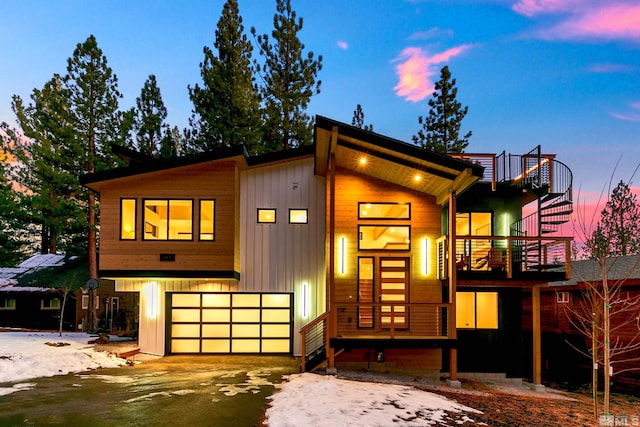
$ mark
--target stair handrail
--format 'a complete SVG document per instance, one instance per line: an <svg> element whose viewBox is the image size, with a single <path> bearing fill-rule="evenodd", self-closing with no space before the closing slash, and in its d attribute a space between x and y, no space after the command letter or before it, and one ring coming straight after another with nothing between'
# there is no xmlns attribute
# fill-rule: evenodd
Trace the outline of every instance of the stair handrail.
<svg viewBox="0 0 640 427"><path fill-rule="evenodd" d="M326 310L326 312L317 317L312 321L308 323L301 328L299 332L301 335L301 372L305 372L305 364L307 355L307 344L306 339L308 332L312 330L316 326L320 323L325 321L329 318L330 312ZM329 347L328 346L328 338L329 337L325 336L325 346ZM318 348L315 348L310 351L314 351Z"/></svg>

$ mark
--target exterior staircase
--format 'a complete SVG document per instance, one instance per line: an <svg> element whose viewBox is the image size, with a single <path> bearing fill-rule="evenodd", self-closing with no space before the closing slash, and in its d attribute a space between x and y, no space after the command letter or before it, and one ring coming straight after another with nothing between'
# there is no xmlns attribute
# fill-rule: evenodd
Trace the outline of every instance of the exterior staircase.
<svg viewBox="0 0 640 427"><path fill-rule="evenodd" d="M562 224L568 223L573 212L572 189L572 172L565 164L554 159L554 156L542 154L538 146L524 155L511 155L506 156L504 152L497 158L498 182L517 186L522 189L524 193L529 193L536 207L533 212L512 224L510 228L510 236L521 237L543 236L557 232ZM521 242L516 253L516 261L520 261L528 269L539 269L553 266L559 258L564 261L564 250L546 246L539 242L529 240Z"/></svg>

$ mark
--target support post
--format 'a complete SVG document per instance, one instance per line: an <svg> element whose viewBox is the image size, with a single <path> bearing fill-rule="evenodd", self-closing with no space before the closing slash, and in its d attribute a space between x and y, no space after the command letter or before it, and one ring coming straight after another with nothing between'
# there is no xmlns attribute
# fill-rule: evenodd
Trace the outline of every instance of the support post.
<svg viewBox="0 0 640 427"><path fill-rule="evenodd" d="M456 205L456 194L453 190L449 192L448 205L448 236L449 236L447 249L448 255L449 299L448 328L448 338L453 340L457 339L456 318L456 303L457 281L456 258ZM448 385L455 388L460 388L461 384L457 377L457 349L454 345L449 348L449 370L450 376L447 382Z"/></svg>
<svg viewBox="0 0 640 427"><path fill-rule="evenodd" d="M541 372L542 368L541 341L541 326L540 303L540 285L532 286L532 315L533 323L532 327L533 335L532 339L533 341L533 380L532 389L536 391L544 391L545 388L542 384Z"/></svg>

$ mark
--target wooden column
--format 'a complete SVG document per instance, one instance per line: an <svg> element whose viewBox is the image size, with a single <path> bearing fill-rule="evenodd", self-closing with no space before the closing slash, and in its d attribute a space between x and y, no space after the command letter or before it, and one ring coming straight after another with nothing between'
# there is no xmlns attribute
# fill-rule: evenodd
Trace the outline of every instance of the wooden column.
<svg viewBox="0 0 640 427"><path fill-rule="evenodd" d="M328 360L328 368L335 368L335 349L329 345L330 339L337 336L337 310L335 306L335 264L336 260L335 251L335 187L335 154L332 148L329 159L329 186L329 195L328 199L329 207L329 258L328 281L328 299L327 303L329 312L327 334L325 346ZM334 127L332 137L332 147L334 147L337 140L337 129Z"/></svg>
<svg viewBox="0 0 640 427"><path fill-rule="evenodd" d="M449 302L450 304L448 315L448 339L457 339L456 318L456 301L457 281L456 258L456 194L454 190L449 193L448 203L449 207L448 214L448 248L447 246L448 257ZM449 368L451 381L457 381L457 348L451 347L449 350Z"/></svg>
<svg viewBox="0 0 640 427"><path fill-rule="evenodd" d="M533 384L536 385L541 384L541 369L542 365L541 360L541 327L540 304L540 286L538 285L532 287L532 315L533 323L532 327L533 333Z"/></svg>

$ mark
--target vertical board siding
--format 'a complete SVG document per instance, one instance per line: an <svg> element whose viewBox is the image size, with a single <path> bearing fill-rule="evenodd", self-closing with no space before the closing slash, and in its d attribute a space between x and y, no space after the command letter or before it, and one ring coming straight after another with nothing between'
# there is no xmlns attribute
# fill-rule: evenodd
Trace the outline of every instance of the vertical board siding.
<svg viewBox="0 0 640 427"><path fill-rule="evenodd" d="M241 176L240 243L241 253L240 257L241 265L239 290L243 292L294 292L294 354L299 354L300 348L298 331L301 326L324 312L325 276L325 184L323 179L314 175L314 159L310 157L244 171ZM257 224L257 208L276 208L276 224ZM316 297L310 297L310 311L308 319L302 319L301 284L308 283L310 293ZM289 224L289 208L308 209L308 224Z"/></svg>

